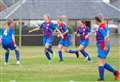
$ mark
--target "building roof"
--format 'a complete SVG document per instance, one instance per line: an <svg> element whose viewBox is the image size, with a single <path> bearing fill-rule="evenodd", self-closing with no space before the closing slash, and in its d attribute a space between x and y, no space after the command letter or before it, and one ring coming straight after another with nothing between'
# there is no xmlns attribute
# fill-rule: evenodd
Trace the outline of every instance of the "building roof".
<svg viewBox="0 0 120 82"><path fill-rule="evenodd" d="M4 2L4 5L5 3L7 7L8 5L8 7L12 5L18 1L19 0L0 0Z"/></svg>
<svg viewBox="0 0 120 82"><path fill-rule="evenodd" d="M0 1L0 11L1 11L6 8Z"/></svg>
<svg viewBox="0 0 120 82"><path fill-rule="evenodd" d="M110 3L120 9L120 0L115 0Z"/></svg>
<svg viewBox="0 0 120 82"><path fill-rule="evenodd" d="M10 7L0 13L1 19L7 19L8 17L12 17L14 19L42 19L42 16L45 14L49 14L53 19L57 17L58 16L64 15L71 19L78 19L82 17L86 18L90 18L91 19L96 16L96 15L101 14L106 18L110 17L115 18L120 18L120 11L119 11L115 8L110 5L103 2L101 1L103 0L21 0L17 2L17 3Z"/></svg>

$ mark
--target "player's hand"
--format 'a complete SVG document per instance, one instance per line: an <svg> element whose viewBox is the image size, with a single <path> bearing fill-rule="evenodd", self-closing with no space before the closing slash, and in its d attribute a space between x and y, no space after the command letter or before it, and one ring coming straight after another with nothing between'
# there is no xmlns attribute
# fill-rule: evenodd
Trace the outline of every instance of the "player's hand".
<svg viewBox="0 0 120 82"><path fill-rule="evenodd" d="M88 39L90 37L87 35L86 34L85 39Z"/></svg>
<svg viewBox="0 0 120 82"><path fill-rule="evenodd" d="M107 53L108 52L108 48L106 47L104 47L104 49Z"/></svg>

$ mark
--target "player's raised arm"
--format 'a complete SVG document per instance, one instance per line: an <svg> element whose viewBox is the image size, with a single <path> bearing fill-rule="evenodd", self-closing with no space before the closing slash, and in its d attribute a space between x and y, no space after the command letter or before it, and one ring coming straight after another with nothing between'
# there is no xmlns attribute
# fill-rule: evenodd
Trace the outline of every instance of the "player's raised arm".
<svg viewBox="0 0 120 82"><path fill-rule="evenodd" d="M12 43L16 48L16 44L14 32L14 28L10 28L10 30L12 34L12 42L14 43Z"/></svg>
<svg viewBox="0 0 120 82"><path fill-rule="evenodd" d="M13 33L12 38L13 44L16 48L15 38L15 35Z"/></svg>
<svg viewBox="0 0 120 82"><path fill-rule="evenodd" d="M31 30L29 30L29 33L36 31L40 30L39 29L39 27L37 27Z"/></svg>

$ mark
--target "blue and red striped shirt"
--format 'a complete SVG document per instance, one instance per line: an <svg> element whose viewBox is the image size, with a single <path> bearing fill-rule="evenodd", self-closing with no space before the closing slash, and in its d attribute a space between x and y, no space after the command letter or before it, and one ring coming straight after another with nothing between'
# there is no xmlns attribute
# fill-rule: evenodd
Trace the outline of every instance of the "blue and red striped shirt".
<svg viewBox="0 0 120 82"><path fill-rule="evenodd" d="M109 30L105 23L101 23L103 24L100 24L98 30L96 32L96 39L97 45L99 45L101 49L103 49L105 45L104 41L106 36L107 36L107 35L109 31Z"/></svg>
<svg viewBox="0 0 120 82"><path fill-rule="evenodd" d="M43 36L46 37L52 37L52 34L55 29L55 25L51 22L46 23L47 22L42 23L40 26L40 30L42 30Z"/></svg>
<svg viewBox="0 0 120 82"><path fill-rule="evenodd" d="M78 26L76 30L77 34L80 34L80 40L86 40L85 38L86 34L87 36L89 32L90 34L90 29L87 27L86 26L82 27ZM88 39L87 38L87 40L88 40Z"/></svg>
<svg viewBox="0 0 120 82"><path fill-rule="evenodd" d="M58 28L62 34L68 30L68 29L67 25L63 24L58 24ZM70 35L69 37L69 33L65 33L67 34L63 35L64 39L65 40L69 39Z"/></svg>

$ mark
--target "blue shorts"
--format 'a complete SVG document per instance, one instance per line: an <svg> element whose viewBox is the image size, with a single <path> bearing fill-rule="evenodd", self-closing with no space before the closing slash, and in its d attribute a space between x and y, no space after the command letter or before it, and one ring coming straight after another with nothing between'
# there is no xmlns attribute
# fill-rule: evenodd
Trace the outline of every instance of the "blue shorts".
<svg viewBox="0 0 120 82"><path fill-rule="evenodd" d="M70 42L68 38L68 40L61 39L59 42L59 44L63 46L68 47L70 46Z"/></svg>
<svg viewBox="0 0 120 82"><path fill-rule="evenodd" d="M12 50L15 50L17 48L11 43L2 43L2 47L6 50L10 50L8 49Z"/></svg>
<svg viewBox="0 0 120 82"><path fill-rule="evenodd" d="M85 48L88 47L89 43L89 40L80 40L80 45L83 45Z"/></svg>
<svg viewBox="0 0 120 82"><path fill-rule="evenodd" d="M110 44L109 42L107 46L108 50L109 51L105 51L104 49L101 50L99 45L97 45L97 54L98 52L97 56L98 58L102 58L105 59L109 53L110 51Z"/></svg>
<svg viewBox="0 0 120 82"><path fill-rule="evenodd" d="M43 37L43 45L44 47L47 43L49 46L52 46L52 38Z"/></svg>

